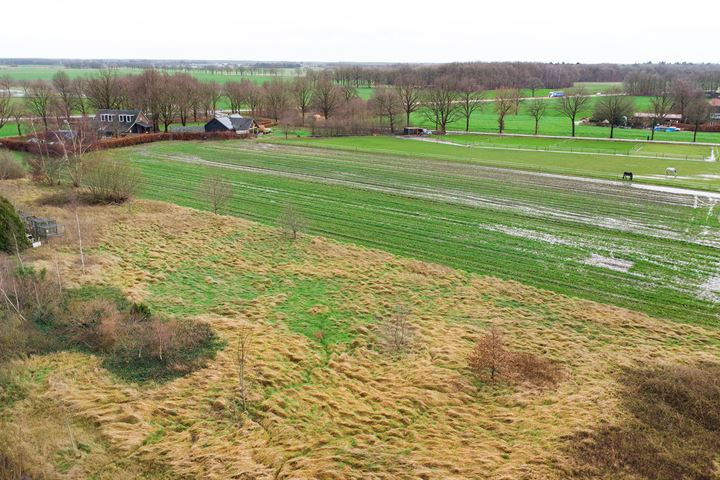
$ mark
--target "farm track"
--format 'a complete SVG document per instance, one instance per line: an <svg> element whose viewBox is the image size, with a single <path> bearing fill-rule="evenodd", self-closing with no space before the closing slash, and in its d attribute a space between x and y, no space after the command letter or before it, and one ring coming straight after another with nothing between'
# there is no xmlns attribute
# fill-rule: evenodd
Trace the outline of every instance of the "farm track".
<svg viewBox="0 0 720 480"><path fill-rule="evenodd" d="M662 192L646 191L600 182L582 182L565 178L448 161L351 152L237 142L202 144L188 150L169 143L135 150L134 160L142 167L149 184L145 195L201 208L196 186L209 169L222 169L239 194L229 209L230 213L266 223L274 223L283 203L295 203L310 220L312 232L469 270L515 280L556 291L642 310L654 315L688 321L715 322L719 312L712 295L699 298L701 286L719 274L719 229L705 225L704 215L690 207L693 198ZM586 263L592 255L629 261L634 267L625 272Z"/></svg>

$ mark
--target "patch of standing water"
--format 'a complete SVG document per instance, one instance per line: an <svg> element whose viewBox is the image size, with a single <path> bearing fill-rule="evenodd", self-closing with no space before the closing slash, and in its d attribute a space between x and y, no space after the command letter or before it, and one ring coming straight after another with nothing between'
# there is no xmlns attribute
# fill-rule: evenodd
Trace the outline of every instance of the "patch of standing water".
<svg viewBox="0 0 720 480"><path fill-rule="evenodd" d="M616 271L624 272L628 272L634 264L632 261L608 257L596 254L592 254L589 258L585 259L583 263L594 266L605 268Z"/></svg>
<svg viewBox="0 0 720 480"><path fill-rule="evenodd" d="M720 302L720 276L710 276L704 283L699 286L698 298L714 302Z"/></svg>

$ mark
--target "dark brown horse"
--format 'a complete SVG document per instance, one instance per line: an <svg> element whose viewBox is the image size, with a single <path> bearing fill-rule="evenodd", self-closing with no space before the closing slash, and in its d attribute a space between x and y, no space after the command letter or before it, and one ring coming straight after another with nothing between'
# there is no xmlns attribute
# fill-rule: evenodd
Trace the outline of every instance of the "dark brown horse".
<svg viewBox="0 0 720 480"><path fill-rule="evenodd" d="M622 179L625 180L633 181L633 173L631 172L627 172L627 171L623 173L623 175Z"/></svg>

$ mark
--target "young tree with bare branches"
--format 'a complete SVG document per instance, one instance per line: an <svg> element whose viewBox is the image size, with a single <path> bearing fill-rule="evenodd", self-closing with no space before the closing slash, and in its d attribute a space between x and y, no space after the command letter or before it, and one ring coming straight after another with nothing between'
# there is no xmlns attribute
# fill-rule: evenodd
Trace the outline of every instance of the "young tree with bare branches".
<svg viewBox="0 0 720 480"><path fill-rule="evenodd" d="M673 107L673 99L669 87L666 83L660 89L655 91L654 95L650 99L650 105L653 115L651 127L651 140L654 140L655 127L663 122Z"/></svg>
<svg viewBox="0 0 720 480"><path fill-rule="evenodd" d="M75 96L72 81L65 71L59 70L52 78L52 85L57 96L57 105L64 119L69 122L75 105Z"/></svg>
<svg viewBox="0 0 720 480"><path fill-rule="evenodd" d="M538 135L540 121L546 114L548 107L548 101L541 99L535 99L530 101L527 107L528 114L533 118L534 122L534 135Z"/></svg>
<svg viewBox="0 0 720 480"><path fill-rule="evenodd" d="M0 77L0 129L8 123L13 114L12 95L10 89L12 85L10 77Z"/></svg>
<svg viewBox="0 0 720 480"><path fill-rule="evenodd" d="M460 108L465 120L465 131L469 131L471 117L474 112L482 109L484 95L481 87L475 83L471 78L463 78L458 85L458 90L460 98Z"/></svg>
<svg viewBox="0 0 720 480"><path fill-rule="evenodd" d="M497 115L497 120L499 133L502 134L505 129L505 118L515 106L517 94L516 89L502 88L498 90L497 89L494 101L494 108Z"/></svg>
<svg viewBox="0 0 720 480"><path fill-rule="evenodd" d="M303 126L305 123L305 117L310 108L313 95L314 87L312 81L306 77L298 77L294 80L290 90L291 102L295 108L299 110L301 117L301 122Z"/></svg>
<svg viewBox="0 0 720 480"><path fill-rule="evenodd" d="M282 228L291 235L293 240L297 239L298 234L305 228L307 223L304 217L298 209L293 204L286 204L283 209L278 221Z"/></svg>
<svg viewBox="0 0 720 480"><path fill-rule="evenodd" d="M421 88L418 86L420 82L416 75L407 74L400 77L396 82L394 86L400 99L406 118L406 126L410 126L410 118L412 114L419 109L422 96Z"/></svg>
<svg viewBox="0 0 720 480"><path fill-rule="evenodd" d="M218 174L211 174L204 179L199 188L199 196L209 203L213 213L218 214L229 203L233 195L233 188L231 183Z"/></svg>
<svg viewBox="0 0 720 480"><path fill-rule="evenodd" d="M560 97L556 105L557 111L570 120L571 124L571 136L575 138L576 124L576 118L584 113L589 105L590 99L584 87L570 89L564 97Z"/></svg>

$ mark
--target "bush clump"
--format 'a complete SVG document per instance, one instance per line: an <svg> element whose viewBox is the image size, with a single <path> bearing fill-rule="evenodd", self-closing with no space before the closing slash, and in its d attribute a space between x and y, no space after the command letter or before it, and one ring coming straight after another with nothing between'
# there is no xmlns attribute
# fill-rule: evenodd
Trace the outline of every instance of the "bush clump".
<svg viewBox="0 0 720 480"><path fill-rule="evenodd" d="M507 350L503 334L498 328L493 328L479 339L468 358L468 367L477 378L494 382L500 380L510 381L516 383L526 383L538 386L549 386L557 384L562 378L563 374L558 363L540 356L525 352L516 352Z"/></svg>
<svg viewBox="0 0 720 480"><path fill-rule="evenodd" d="M13 205L4 197L0 197L0 251L12 254L29 246L24 226Z"/></svg>
<svg viewBox="0 0 720 480"><path fill-rule="evenodd" d="M624 423L603 427L594 432L577 434L569 439L576 474L591 476L603 475L613 478L625 476L655 480L675 479L706 480L717 478L717 456L720 443L720 364L705 363L695 366L663 365L625 370L620 378L623 409L628 413Z"/></svg>
<svg viewBox="0 0 720 480"><path fill-rule="evenodd" d="M155 314L144 304L132 304L114 289L95 287L84 287L73 290L64 290L43 271L37 271L29 267L11 268L8 261L0 269L0 286L4 289L0 303L0 363L16 357L62 349L79 349L97 354L103 358L103 364L119 376L133 381L162 380L184 374L202 366L207 359L213 356L220 343L213 330L205 323L189 319L166 317ZM3 288L7 285L13 285L13 289Z"/></svg>
<svg viewBox="0 0 720 480"><path fill-rule="evenodd" d="M20 163L14 159L12 154L8 151L0 150L0 180L7 180L24 178L26 175L26 171Z"/></svg>
<svg viewBox="0 0 720 480"><path fill-rule="evenodd" d="M84 178L83 182L88 191L89 201L96 203L122 203L130 199L136 192L140 184L140 177L138 172L128 163L96 155L86 160Z"/></svg>

